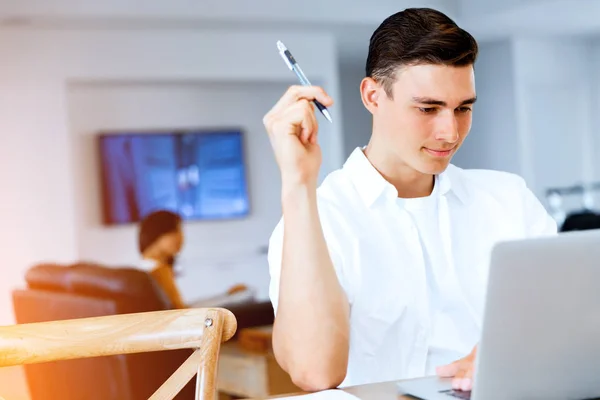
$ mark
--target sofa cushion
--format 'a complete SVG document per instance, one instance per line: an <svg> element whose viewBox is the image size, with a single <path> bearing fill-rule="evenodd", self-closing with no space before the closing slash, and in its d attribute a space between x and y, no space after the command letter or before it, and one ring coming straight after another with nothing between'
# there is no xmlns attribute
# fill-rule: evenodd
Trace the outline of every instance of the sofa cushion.
<svg viewBox="0 0 600 400"><path fill-rule="evenodd" d="M69 266L65 266L54 264L38 264L27 271L25 278L29 288L33 289L66 292L92 297L112 299L128 303L140 301L146 308L153 310L168 309L172 307L166 295L147 272L129 267L111 268L99 264L84 262L80 262Z"/></svg>
<svg viewBox="0 0 600 400"><path fill-rule="evenodd" d="M26 272L25 277L26 282L29 288L41 290L60 291L71 291L68 273L70 271L65 266L57 264L45 263L36 265L31 268Z"/></svg>

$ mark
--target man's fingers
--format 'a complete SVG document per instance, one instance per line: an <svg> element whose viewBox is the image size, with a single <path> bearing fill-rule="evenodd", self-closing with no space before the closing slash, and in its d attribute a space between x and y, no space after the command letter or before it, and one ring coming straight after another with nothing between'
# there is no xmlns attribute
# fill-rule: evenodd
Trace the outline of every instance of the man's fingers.
<svg viewBox="0 0 600 400"><path fill-rule="evenodd" d="M473 380L473 367L472 363L465 362L460 365L459 368L452 381L452 385L453 389L457 390L468 391L472 390Z"/></svg>
<svg viewBox="0 0 600 400"><path fill-rule="evenodd" d="M444 366L438 367L436 371L438 376L448 378L452 378L452 389L459 390L468 391L472 389L472 382L473 372L472 363L461 360Z"/></svg>
<svg viewBox="0 0 600 400"><path fill-rule="evenodd" d="M272 110L274 114L303 99L310 101L315 99L325 106L330 106L333 104L333 100L321 87L315 86L303 86L298 85L294 86L291 86L275 105Z"/></svg>
<svg viewBox="0 0 600 400"><path fill-rule="evenodd" d="M308 144L311 140L311 136L316 136L318 128L318 124L312 108L307 100L301 100L296 103L284 111L280 117L274 122L277 124L284 124L288 126L288 128L279 127L277 126L273 128L273 130L282 132L286 131L290 134L297 135L300 141L304 144Z"/></svg>
<svg viewBox="0 0 600 400"><path fill-rule="evenodd" d="M467 366L463 363L460 363L460 364L456 373L454 376L454 380L456 381L460 381L465 377L466 369Z"/></svg>
<svg viewBox="0 0 600 400"><path fill-rule="evenodd" d="M450 364L442 366L440 366L436 368L436 372L438 376L447 378L455 376L459 369L459 361L457 361Z"/></svg>
<svg viewBox="0 0 600 400"><path fill-rule="evenodd" d="M452 388L456 390L469 391L473 390L472 389L473 383L473 379L471 378L454 378L452 382Z"/></svg>
<svg viewBox="0 0 600 400"><path fill-rule="evenodd" d="M318 86L305 86L297 85L289 88L285 95L283 96L282 101L289 101L288 105L299 100L305 99L311 101L315 99L325 106L329 106L333 105L333 99L326 93L324 89Z"/></svg>
<svg viewBox="0 0 600 400"><path fill-rule="evenodd" d="M314 111L314 107L305 107L305 117L303 121L302 143L305 144L312 143L316 143L316 139L318 130L318 123Z"/></svg>
<svg viewBox="0 0 600 400"><path fill-rule="evenodd" d="M475 365L475 360L477 347L474 347L473 351L467 356L459 360L447 365L438 367L436 370L438 376L447 378L452 377L452 387L456 390L468 391L472 390Z"/></svg>
<svg viewBox="0 0 600 400"><path fill-rule="evenodd" d="M465 371L462 367L457 370L457 371L452 380L452 385L453 389L458 390L462 390L465 373Z"/></svg>
<svg viewBox="0 0 600 400"><path fill-rule="evenodd" d="M472 390L473 384L473 375L474 369L472 363L467 370L465 372L461 385L461 390L465 391L469 391Z"/></svg>
<svg viewBox="0 0 600 400"><path fill-rule="evenodd" d="M472 379L474 374L474 370L473 366L469 366L471 367L466 370L464 378Z"/></svg>

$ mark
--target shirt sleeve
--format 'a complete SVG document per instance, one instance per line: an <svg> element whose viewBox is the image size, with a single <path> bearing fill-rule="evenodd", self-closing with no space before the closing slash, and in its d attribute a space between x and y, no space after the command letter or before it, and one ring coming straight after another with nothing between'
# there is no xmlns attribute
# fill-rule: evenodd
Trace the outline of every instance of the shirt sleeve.
<svg viewBox="0 0 600 400"><path fill-rule="evenodd" d="M270 238L269 244L268 259L270 277L269 294L270 299L276 316L279 301L280 293L279 289L282 263L282 257L284 233L284 219L282 218L275 228ZM319 207L320 219L329 254L331 259L337 276L342 288L350 300L349 284L344 273L344 263L340 240L341 236L341 232L335 233L340 230L340 226L330 223L324 214L326 211Z"/></svg>
<svg viewBox="0 0 600 400"><path fill-rule="evenodd" d="M523 205L526 234L527 237L551 236L557 234L557 224L536 196L527 186L524 180L522 182L522 187L524 206Z"/></svg>

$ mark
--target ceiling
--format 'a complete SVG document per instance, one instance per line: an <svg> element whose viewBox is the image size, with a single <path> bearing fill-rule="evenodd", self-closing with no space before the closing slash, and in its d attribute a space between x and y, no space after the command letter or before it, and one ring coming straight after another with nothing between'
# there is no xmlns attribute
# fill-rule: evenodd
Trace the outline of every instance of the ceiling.
<svg viewBox="0 0 600 400"><path fill-rule="evenodd" d="M369 0L304 0L300 3L289 1L260 0L105 0L0 0L0 25L7 29L29 29L33 28L62 29L225 29L263 30L267 28L297 30L318 30L331 32L338 39L341 61L364 62L371 33L385 17L406 7L432 7L445 12L476 37L479 41L496 40L512 36L567 35L595 34L600 31L600 0Z"/></svg>

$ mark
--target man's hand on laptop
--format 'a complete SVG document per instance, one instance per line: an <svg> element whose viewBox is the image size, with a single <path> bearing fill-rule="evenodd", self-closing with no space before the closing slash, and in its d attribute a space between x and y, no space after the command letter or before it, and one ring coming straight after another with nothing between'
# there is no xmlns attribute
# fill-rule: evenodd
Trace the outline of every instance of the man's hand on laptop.
<svg viewBox="0 0 600 400"><path fill-rule="evenodd" d="M447 365L438 367L436 371L438 376L443 377L452 378L452 386L454 390L471 391L473 384L473 375L475 367L475 361L477 350L477 346L475 346L470 354L463 358Z"/></svg>

